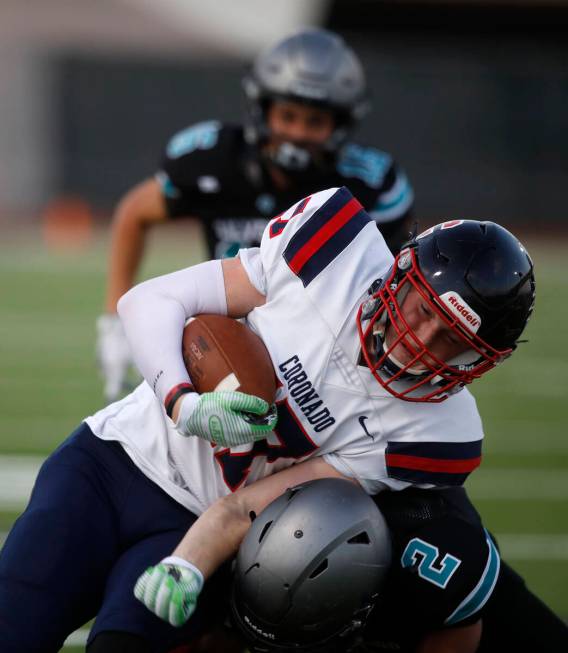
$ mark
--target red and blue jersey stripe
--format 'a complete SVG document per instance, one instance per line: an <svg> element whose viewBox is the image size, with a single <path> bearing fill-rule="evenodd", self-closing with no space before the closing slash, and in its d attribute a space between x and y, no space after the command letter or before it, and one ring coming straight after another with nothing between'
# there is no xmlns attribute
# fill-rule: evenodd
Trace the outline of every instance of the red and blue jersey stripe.
<svg viewBox="0 0 568 653"><path fill-rule="evenodd" d="M462 485L469 474L480 465L482 440L461 443L435 442L388 442L385 455L388 477L413 483L421 483L437 485Z"/></svg>
<svg viewBox="0 0 568 653"><path fill-rule="evenodd" d="M289 267L301 280L305 287L314 279L350 244L361 230L372 220L360 204L344 186L324 203L297 232L291 239L284 251L284 257Z"/></svg>

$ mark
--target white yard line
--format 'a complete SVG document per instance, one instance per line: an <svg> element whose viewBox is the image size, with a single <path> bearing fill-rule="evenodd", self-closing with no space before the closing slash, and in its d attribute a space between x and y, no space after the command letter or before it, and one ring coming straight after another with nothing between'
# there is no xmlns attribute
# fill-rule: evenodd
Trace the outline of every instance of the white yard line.
<svg viewBox="0 0 568 653"><path fill-rule="evenodd" d="M28 500L39 469L44 459L39 457L8 455L6 456L0 456L0 509L5 510L21 510L26 504Z"/></svg>
<svg viewBox="0 0 568 653"><path fill-rule="evenodd" d="M511 469L481 468L471 475L466 486L472 499L495 500L532 500L563 501L568 499L568 470L527 469L515 468ZM9 455L0 457L0 510L21 510L27 502L40 466L43 461L42 457Z"/></svg>
<svg viewBox="0 0 568 653"><path fill-rule="evenodd" d="M525 533L515 534L506 533L508 534L495 534L500 547L502 558L509 560L557 560L561 561L568 560L568 534L529 534ZM7 532L0 532L0 548L1 548L7 536Z"/></svg>
<svg viewBox="0 0 568 653"><path fill-rule="evenodd" d="M482 468L474 472L465 484L471 499L498 500L530 500L563 501L568 500L568 471L560 469L524 469L518 468L508 469Z"/></svg>
<svg viewBox="0 0 568 653"><path fill-rule="evenodd" d="M501 552L502 557L507 560L558 561L563 561L568 560L568 534L510 534L497 534L496 536Z"/></svg>
<svg viewBox="0 0 568 653"><path fill-rule="evenodd" d="M71 634L65 641L64 648L69 647L74 647L85 646L88 637L89 631L88 629L80 629Z"/></svg>

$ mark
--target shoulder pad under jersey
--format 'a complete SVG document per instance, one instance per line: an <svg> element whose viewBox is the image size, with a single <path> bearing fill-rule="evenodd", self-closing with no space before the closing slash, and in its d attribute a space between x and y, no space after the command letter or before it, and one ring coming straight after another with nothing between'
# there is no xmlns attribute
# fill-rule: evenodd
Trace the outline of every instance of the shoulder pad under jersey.
<svg viewBox="0 0 568 653"><path fill-rule="evenodd" d="M261 245L264 269L268 270L283 259L291 272L300 279L304 286L308 286L342 251L346 249L364 227L373 222L359 202L347 189L343 187L319 192L305 198L271 221L266 228Z"/></svg>

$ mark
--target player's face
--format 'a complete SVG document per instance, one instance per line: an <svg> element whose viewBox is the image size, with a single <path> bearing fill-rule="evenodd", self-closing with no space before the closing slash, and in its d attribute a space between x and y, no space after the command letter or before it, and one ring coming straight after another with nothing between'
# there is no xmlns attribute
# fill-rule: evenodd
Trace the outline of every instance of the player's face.
<svg viewBox="0 0 568 653"><path fill-rule="evenodd" d="M385 341L386 349L390 348L397 338L397 332L406 331L406 324L421 343L439 360L446 362L451 360L468 349L467 344L442 319L432 308L414 287L411 287L401 307L403 321L399 316L395 316L396 326L389 322L385 331ZM407 337L401 339L399 343L394 345L389 355L397 364L406 365L416 356L419 350L418 345L413 339ZM411 366L414 371L423 371L427 368L421 361ZM425 360L435 366L436 359L426 356Z"/></svg>
<svg viewBox="0 0 568 653"><path fill-rule="evenodd" d="M334 114L328 110L295 102L280 100L272 103L268 110L267 121L271 136L268 147L276 147L286 141L307 146L320 146L331 137L335 127Z"/></svg>

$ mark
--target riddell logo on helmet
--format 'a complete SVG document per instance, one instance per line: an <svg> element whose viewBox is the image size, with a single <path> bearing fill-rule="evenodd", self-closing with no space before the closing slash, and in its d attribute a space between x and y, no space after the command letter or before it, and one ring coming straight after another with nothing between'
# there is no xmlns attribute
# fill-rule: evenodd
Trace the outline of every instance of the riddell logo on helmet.
<svg viewBox="0 0 568 653"><path fill-rule="evenodd" d="M256 625L251 621L246 614L244 617L245 622L256 632L260 635L267 638L273 640L277 639L274 634L266 631Z"/></svg>
<svg viewBox="0 0 568 653"><path fill-rule="evenodd" d="M442 302L448 309L455 316L468 328L476 334L481 324L481 318L462 298L458 293L451 291L441 294L440 298Z"/></svg>

